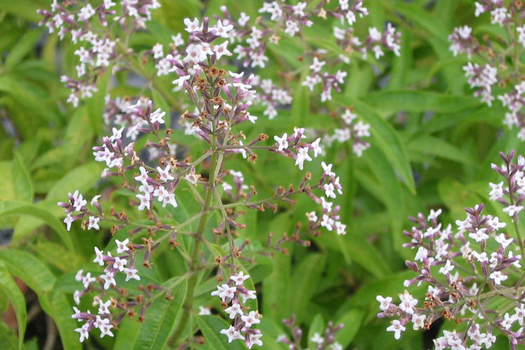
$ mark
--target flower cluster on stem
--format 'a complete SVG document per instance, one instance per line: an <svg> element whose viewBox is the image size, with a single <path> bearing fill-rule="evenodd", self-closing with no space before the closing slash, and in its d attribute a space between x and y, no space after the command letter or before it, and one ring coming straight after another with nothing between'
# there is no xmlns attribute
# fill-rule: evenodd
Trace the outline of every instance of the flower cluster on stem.
<svg viewBox="0 0 525 350"><path fill-rule="evenodd" d="M496 216L484 214L485 204L465 209L467 215L465 220L456 220L455 227L451 225L444 226L439 220L442 210L433 211L426 217L421 214L411 220L417 224L404 234L412 241L404 245L416 251L414 261L406 261L407 267L418 274L404 283L405 288L415 284L428 287L423 301L419 300L406 289L399 297L399 304L395 303L392 297L377 296L381 311L377 317L395 317L388 329L397 340L410 325L414 330L429 329L437 319L454 320L459 326L457 330L445 330L441 336L434 340L435 349L489 349L495 343L497 333L507 336L512 349L516 349L518 344L524 344L523 323L525 312L523 306L525 275L522 270L524 253L523 241L518 223L523 201L525 159L512 152L507 155L501 154L503 164L499 166L493 164L492 168L505 180L497 184L491 183L490 199L502 203L504 213L508 214L513 224L510 230L506 223Z"/></svg>

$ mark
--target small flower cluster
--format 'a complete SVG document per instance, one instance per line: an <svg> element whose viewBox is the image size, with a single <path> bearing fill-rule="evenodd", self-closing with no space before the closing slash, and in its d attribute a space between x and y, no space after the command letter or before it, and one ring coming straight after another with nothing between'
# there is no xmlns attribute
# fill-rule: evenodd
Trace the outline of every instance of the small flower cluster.
<svg viewBox="0 0 525 350"><path fill-rule="evenodd" d="M274 136L276 143L274 152L279 153L285 156L294 158L297 166L303 171L304 161L313 161L309 153L312 149L314 158L318 156L323 152L320 146L320 138L311 143L304 143L299 141L305 137L303 128L295 128L293 134L289 136L286 132L282 137ZM310 224L310 230L313 231L321 227L325 228L329 231L335 229L338 234L342 235L346 234L346 226L339 221L340 218L338 214L341 207L337 206L332 210L333 203L328 201L323 197L318 197L311 193L311 188L305 188L304 190L314 201L322 206L323 210L321 219L320 221L315 212L306 213ZM332 171L333 165L322 162L323 174L316 187L323 189L326 197L334 199L337 197L336 192L342 195L342 188L339 177Z"/></svg>
<svg viewBox="0 0 525 350"><path fill-rule="evenodd" d="M335 335L344 327L343 323L336 326L330 321L324 332L324 336L318 333L314 333L314 334L310 341L315 344L315 350L343 350L343 346L339 343L335 341ZM283 324L287 326L292 336L292 341L284 334L278 337L277 341L286 344L290 350L302 350L301 341L303 336L303 332L301 328L295 325L295 316L293 316L289 319L283 320Z"/></svg>
<svg viewBox="0 0 525 350"><path fill-rule="evenodd" d="M337 111L332 113L335 117L340 120L340 127L335 129L333 134L328 134L324 135L323 140L328 148L335 141L340 143L351 142L352 144L352 152L360 158L366 149L370 147L370 143L364 140L365 137L370 137L370 124L365 123L357 118L357 115L353 112L351 108L347 108L342 112Z"/></svg>
<svg viewBox="0 0 525 350"><path fill-rule="evenodd" d="M414 261L407 261L405 265L418 274L415 278L405 281L405 288L415 283L420 287L424 282L428 287L423 305L407 291L399 295L400 303L395 305L391 297L377 296L381 311L377 317L397 317L386 330L393 332L397 340L410 322L414 330L429 329L433 323L441 317L466 326L460 331L444 331L443 336L434 340L436 349L489 349L496 341L495 330L507 336L513 349L524 343L523 324L525 310L523 306L525 274L521 271L524 248L518 224L518 213L523 210L522 199L525 159L520 156L515 164L513 151L508 155L500 154L505 164L493 167L508 183L491 184L490 198L505 205L504 210L513 220L517 240L500 231L508 226L497 217L483 214L484 204L466 209L467 219L456 221L456 231L449 225L445 228L437 221L442 210L432 211L428 217L419 214L417 218L410 218L418 225L404 233L412 240L404 246L417 250Z"/></svg>
<svg viewBox="0 0 525 350"><path fill-rule="evenodd" d="M130 299L127 290L122 287L117 286L116 276L120 272L125 275L125 283L132 279L139 281L141 277L137 274L138 270L134 267L137 253L146 251L143 264L147 265L152 250L151 241L146 241L144 245L131 244L128 238L122 241L115 240L117 248L116 253L121 255L113 256L109 250L106 254L95 246L95 258L93 262L105 267L104 272L98 278L92 277L90 272L84 274L83 270L78 271L75 277L76 281L81 282L85 288L81 291L75 291L73 296L76 304L80 305L80 298L89 293L97 293L93 300L92 306L98 306L98 314L94 315L89 311L81 312L75 307L72 317L80 322L85 321L84 325L76 330L80 335L80 343L89 338L89 333L95 328L100 329L102 338L107 335L113 337L111 330L119 324L126 315L132 320L137 313L135 309L139 310L139 321L143 321L145 312L150 305L142 294L138 294L135 299ZM149 284L146 290L143 286L139 287L147 297L151 297L150 291L157 290L162 290L162 287ZM117 293L105 302L103 300L112 289ZM116 317L110 312L110 308L123 311Z"/></svg>
<svg viewBox="0 0 525 350"><path fill-rule="evenodd" d="M44 17L40 24L47 26L50 33L58 32L60 39L64 40L67 34L71 33L71 39L74 44L79 42L86 45L78 47L74 54L79 57L79 63L76 67L77 78L62 76L61 81L72 91L67 101L77 107L80 99L92 97L93 93L97 91L96 84L97 78L114 62L118 61L117 43L120 39L113 39L112 29L113 23L117 23L126 30L126 35L131 35L134 31L145 27L145 22L151 18L151 10L159 8L160 4L155 0L124 1L121 6L116 6L116 3L110 0L105 0L94 9L89 2L82 7L76 1L67 1L60 3L54 0L50 11L42 10L36 11ZM120 9L118 14L116 8Z"/></svg>
<svg viewBox="0 0 525 350"><path fill-rule="evenodd" d="M230 344L233 340L243 340L249 350L254 345L263 346L260 338L264 335L259 330L251 327L260 323L260 314L256 311L251 311L247 312L246 303L249 299L256 299L255 291L247 289L244 285L245 281L251 277L240 271L239 273L231 276L227 282L217 287L217 290L212 292L211 295L219 297L225 312L234 323L229 328L221 330L220 333L226 335Z"/></svg>
<svg viewBox="0 0 525 350"><path fill-rule="evenodd" d="M491 36L487 35L480 42L473 34L473 29L466 25L454 29L454 31L449 37L451 44L450 49L455 56L459 54L466 54L470 60L475 56L485 62L484 64L469 62L463 68L469 84L472 89L476 89L474 96L479 97L484 102L491 106L496 97L508 110L504 122L510 128L517 127L519 131L518 136L523 142L525 138L525 113L521 110L525 102L523 95L525 91L525 86L519 58L525 45L525 27L522 23L522 19L525 13L525 6L520 2L516 2L506 7L503 0L483 0L475 3L475 17L482 16L486 13L490 14L491 23L506 30L507 35L494 37L498 44L491 43Z"/></svg>
<svg viewBox="0 0 525 350"><path fill-rule="evenodd" d="M278 116L277 107L280 106L290 105L292 102L292 98L287 90L281 88L273 83L271 79L261 79L256 74L250 84L257 90L257 94L254 95L253 103L262 105L265 109L262 115L265 115L271 120Z"/></svg>
<svg viewBox="0 0 525 350"><path fill-rule="evenodd" d="M235 42L240 42L233 51L239 60L243 60L243 66L247 66L264 68L269 58L265 55L268 43L275 45L279 44L281 31L293 37L299 32L304 46L309 47L300 59L304 61L306 56L311 56L310 73L302 83L312 91L317 84L324 86L321 96L322 103L332 99L331 94L332 90L340 91L340 85L344 83L347 73L340 69L333 73L326 72L327 68L343 63L350 63L349 55L354 51L359 52L365 60L368 51L373 52L377 59L384 55L384 50L392 51L399 56L400 42L400 33L396 33L393 25L389 24L383 34L376 28L369 28L369 35L363 42L353 35L354 30L351 26L356 22L357 16L362 17L368 15L368 10L362 6L362 0L355 1L350 5L348 0L340 0L338 6L333 9L325 8L329 1L322 1L310 10L305 2L300 2L296 5L289 5L276 2L265 2L259 12L268 14L269 18L263 17L258 19L255 25L249 26L250 17L242 12L238 20L234 19L225 7L221 8L223 15L223 20L234 27L230 32L230 41ZM351 27L344 29L334 26L334 33L337 43L346 54L339 54L335 60L331 58L330 53L326 49L311 47L304 33L304 28L314 26L313 17L326 19L327 15L340 20L342 26L346 20Z"/></svg>

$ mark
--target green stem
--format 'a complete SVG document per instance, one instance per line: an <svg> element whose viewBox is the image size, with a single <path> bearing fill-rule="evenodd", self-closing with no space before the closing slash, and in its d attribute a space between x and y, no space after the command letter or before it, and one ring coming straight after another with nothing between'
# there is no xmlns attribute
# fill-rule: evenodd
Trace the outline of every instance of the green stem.
<svg viewBox="0 0 525 350"><path fill-rule="evenodd" d="M214 190L216 176L218 172L217 167L217 140L215 130L215 119L213 123L212 142L212 153L210 169L210 175L206 192L202 214L197 231L195 235L195 242L192 251L192 256L188 272L193 273L188 280L185 299L182 307L183 309L183 313L177 327L168 342L169 346L174 347L179 341L185 329L192 310L195 289L197 284L197 274L195 273L198 269L199 263L200 248L204 235L204 231L210 211ZM219 162L219 168L221 162L222 156Z"/></svg>

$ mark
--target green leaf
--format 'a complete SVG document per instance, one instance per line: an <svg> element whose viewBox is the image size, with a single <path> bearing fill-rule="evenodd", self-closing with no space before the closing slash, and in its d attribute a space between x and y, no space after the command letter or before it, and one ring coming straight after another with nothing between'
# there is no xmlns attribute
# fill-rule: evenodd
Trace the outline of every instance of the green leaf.
<svg viewBox="0 0 525 350"><path fill-rule="evenodd" d="M83 349L83 345L79 342L78 333L74 331L78 327L78 321L71 318L72 310L71 304L62 292L52 292L47 297L48 306L45 301L44 303L39 295L39 299L45 312L51 316L56 324L59 332L62 345L65 350L79 350Z"/></svg>
<svg viewBox="0 0 525 350"><path fill-rule="evenodd" d="M3 75L0 81L0 91L10 95L17 104L24 107L29 111L40 116L43 120L47 120L51 122L58 122L58 117L54 111L50 108L51 101L46 100L44 96L33 88L32 88L23 81L18 80L12 76Z"/></svg>
<svg viewBox="0 0 525 350"><path fill-rule="evenodd" d="M38 29L28 30L17 42L16 45L12 48L7 57L5 61L5 68L11 68L20 62L21 62L24 57L35 48L36 43L39 41L42 35L42 30Z"/></svg>
<svg viewBox="0 0 525 350"><path fill-rule="evenodd" d="M22 201L32 202L34 195L34 191L32 182L28 171L19 153L15 153L13 159L11 170L11 180L13 184L13 188L15 193L15 199Z"/></svg>
<svg viewBox="0 0 525 350"><path fill-rule="evenodd" d="M35 23L39 22L43 17L36 13L38 9L43 8L38 3L34 1L24 0L18 0L14 1L0 1L0 10L8 12L26 19Z"/></svg>
<svg viewBox="0 0 525 350"><path fill-rule="evenodd" d="M379 252L372 244L362 237L352 236L351 239L347 239L345 246L353 260L364 268L376 277L381 278L385 277L390 271L388 264L380 254ZM397 235L401 236L401 232L396 232Z"/></svg>
<svg viewBox="0 0 525 350"><path fill-rule="evenodd" d="M5 250L0 252L0 261L4 263L10 273L18 277L37 294L40 304L45 312L52 317L58 328L64 350L78 350L82 349L82 345L78 340L78 336L74 331L77 324L75 320L70 317L71 311L71 307L64 294L60 292L54 292L52 291L56 278L42 262L32 255L26 252L18 250Z"/></svg>
<svg viewBox="0 0 525 350"><path fill-rule="evenodd" d="M47 292L51 291L56 279L46 266L42 264L42 262L32 255L23 251L10 249L12 250L4 250L0 251L0 261L4 262L6 266L12 274L20 278L36 293Z"/></svg>
<svg viewBox="0 0 525 350"><path fill-rule="evenodd" d="M60 221L49 211L43 208L28 204L20 204L0 210L0 218L6 217L14 215L24 215L29 216L43 220L46 224L50 226L59 236L64 243L71 251L75 251L71 238L69 234L64 227L61 221Z"/></svg>
<svg viewBox="0 0 525 350"><path fill-rule="evenodd" d="M76 272L83 260L80 255L68 249L59 243L51 242L47 240L39 240L33 248L36 255L49 264L58 268L63 272Z"/></svg>
<svg viewBox="0 0 525 350"><path fill-rule="evenodd" d="M262 295L264 295L262 306L263 313L265 316L275 320L281 320L290 317L291 299L291 257L281 253L277 253L271 261L272 265L272 272L263 282L263 290ZM291 220L288 215L282 214L272 219L269 229L265 232L272 232L276 233L276 237L280 237L280 234L291 226Z"/></svg>
<svg viewBox="0 0 525 350"><path fill-rule="evenodd" d="M303 125L308 118L310 108L309 89L305 86L299 85L296 89L293 100L291 110L291 115L292 123L298 126ZM300 82L304 81L306 77L310 71L306 68L301 76Z"/></svg>
<svg viewBox="0 0 525 350"><path fill-rule="evenodd" d="M478 99L473 97L455 96L426 91L416 91L410 90L404 91L382 91L370 93L363 97L362 101L371 106L375 106L376 110L383 110L397 113L401 111L414 112L419 112L434 111L440 113L450 113L457 112L477 107L481 105Z"/></svg>
<svg viewBox="0 0 525 350"><path fill-rule="evenodd" d="M11 179L12 175L11 176L12 162L8 162L4 161L0 163L0 202L3 202L15 200L14 186L11 184L13 183Z"/></svg>
<svg viewBox="0 0 525 350"><path fill-rule="evenodd" d="M308 312L309 308L308 306L316 291L320 281L324 268L326 260L326 256L319 254L312 254L305 257L305 259L298 265L294 269L292 276L291 284L293 287L293 297L291 301L291 314L296 314L298 322L302 322L302 321Z"/></svg>
<svg viewBox="0 0 525 350"><path fill-rule="evenodd" d="M148 350L163 349L167 341L178 314L179 313L186 294L186 282L184 281L175 288L172 293L173 299L169 301L162 297L158 298L150 307L145 316L146 320L140 329L137 336L137 340L133 347L134 350ZM165 285L171 283L169 280ZM176 277L172 281L180 278Z"/></svg>
<svg viewBox="0 0 525 350"><path fill-rule="evenodd" d="M56 201L67 201L67 197L68 193L72 193L77 190L81 193L88 191L100 180L100 176L103 166L99 163L92 162L76 167L59 180L55 184L50 190L46 198L46 200L53 202Z"/></svg>
<svg viewBox="0 0 525 350"><path fill-rule="evenodd" d="M336 321L335 325L343 324L345 326L335 335L335 341L342 345L343 349L347 348L360 330L365 314L362 310L352 309L339 319Z"/></svg>
<svg viewBox="0 0 525 350"><path fill-rule="evenodd" d="M18 341L16 336L11 329L9 329L5 323L1 322L0 323L0 343L2 346L2 350L15 350L19 349L18 345L17 344Z"/></svg>
<svg viewBox="0 0 525 350"><path fill-rule="evenodd" d="M199 327L202 332L205 339L205 343L210 350L242 350L246 349L244 342L240 340L235 340L231 342L233 343L228 343L228 339L226 335L220 334L221 330L229 328L229 324L224 320L218 317L214 316L197 316L197 323Z"/></svg>
<svg viewBox="0 0 525 350"><path fill-rule="evenodd" d="M15 312L17 320L18 327L19 349L23 349L23 344L25 331L27 322L27 316L25 300L24 296L13 279L11 277L5 266L2 264L0 264L0 287L6 292Z"/></svg>
<svg viewBox="0 0 525 350"><path fill-rule="evenodd" d="M408 156L405 148L395 130L392 126L380 117L371 107L355 98L350 96L345 96L335 95L334 100L344 106L353 105L358 115L367 123L371 125L372 143L376 144L390 161L405 183L412 194L416 194L415 184Z"/></svg>
<svg viewBox="0 0 525 350"><path fill-rule="evenodd" d="M473 159L462 151L444 140L430 136L420 136L413 139L407 144L407 149L411 151L439 157L445 159L447 159L471 166L473 165Z"/></svg>
<svg viewBox="0 0 525 350"><path fill-rule="evenodd" d="M63 152L63 163L67 164L66 170L68 169L82 160L82 155L85 155L89 152L85 152L84 145L93 137L93 128L88 117L87 108L78 108L75 112L67 127L62 146ZM91 152L88 153L91 157Z"/></svg>
<svg viewBox="0 0 525 350"><path fill-rule="evenodd" d="M400 184L396 177L395 171L390 165L386 156L373 144L367 151L367 155L365 159L368 163L369 167L374 174L381 186L381 194L379 198L386 207L390 217L390 226L393 245L396 250L402 248L402 236L401 234L403 223L405 219L405 212L402 189Z"/></svg>

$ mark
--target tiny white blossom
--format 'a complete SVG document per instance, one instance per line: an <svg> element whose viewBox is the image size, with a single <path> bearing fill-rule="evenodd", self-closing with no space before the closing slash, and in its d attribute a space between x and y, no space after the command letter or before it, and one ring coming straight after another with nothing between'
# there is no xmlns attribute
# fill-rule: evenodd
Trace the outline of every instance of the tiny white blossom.
<svg viewBox="0 0 525 350"><path fill-rule="evenodd" d="M391 327L390 325L387 329L387 331L394 332L394 337L396 340L400 339L401 335L401 332L405 331L406 329L401 323L399 320L395 320L391 322Z"/></svg>

